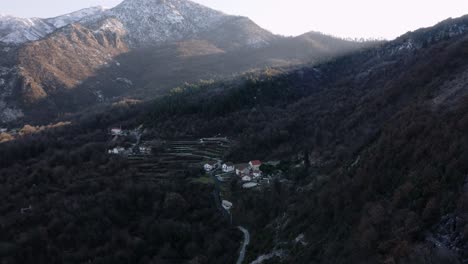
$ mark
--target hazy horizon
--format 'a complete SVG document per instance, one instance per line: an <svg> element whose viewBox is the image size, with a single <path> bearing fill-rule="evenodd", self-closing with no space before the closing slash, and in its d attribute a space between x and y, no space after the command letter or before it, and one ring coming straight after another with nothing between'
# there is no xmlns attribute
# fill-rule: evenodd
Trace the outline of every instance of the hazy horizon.
<svg viewBox="0 0 468 264"><path fill-rule="evenodd" d="M246 16L250 18L262 27L280 35L293 36L312 31L318 31L323 33L345 38L379 38L392 39L410 31L423 27L431 26L450 17L458 17L468 13L468 1L455 0L437 1L427 1L417 0L410 2L401 0L391 1L361 0L353 1L353 3L336 0L323 1L299 0L280 1L272 0L239 0L235 1L211 0L193 0L204 5L224 12L228 14ZM110 8L118 4L123 0L84 0L69 2L58 0L43 0L39 1L27 0L17 0L0 3L0 13L21 17L52 17L72 12L83 8L100 5Z"/></svg>

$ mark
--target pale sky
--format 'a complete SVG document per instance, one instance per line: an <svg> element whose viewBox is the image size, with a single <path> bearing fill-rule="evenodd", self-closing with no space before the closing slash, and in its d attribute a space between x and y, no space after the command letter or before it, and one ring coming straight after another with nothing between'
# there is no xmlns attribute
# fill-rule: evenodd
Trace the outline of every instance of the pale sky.
<svg viewBox="0 0 468 264"><path fill-rule="evenodd" d="M248 16L261 26L277 34L288 35L298 35L312 30L343 37L387 38L391 39L407 32L423 27L431 26L438 22L450 17L458 17L468 13L468 0L334 0L198 0L194 1L229 14ZM99 5L110 7L117 5L122 0L0 0L0 13L23 17L51 17L77 10L82 8Z"/></svg>

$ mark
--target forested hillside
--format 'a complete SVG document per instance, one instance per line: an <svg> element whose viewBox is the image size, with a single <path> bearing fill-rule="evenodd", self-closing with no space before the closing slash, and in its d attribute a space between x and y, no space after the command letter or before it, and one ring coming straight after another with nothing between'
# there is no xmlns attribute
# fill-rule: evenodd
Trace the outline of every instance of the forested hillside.
<svg viewBox="0 0 468 264"><path fill-rule="evenodd" d="M81 263L91 261L95 263L234 263L241 235L222 218L212 200L212 187L191 181L200 171L187 171L172 181L162 181L139 178L124 158L109 156L106 152L106 128L97 129L73 127L24 137L16 142L2 144L0 150L0 186L2 203L0 209L0 256L3 263Z"/></svg>
<svg viewBox="0 0 468 264"><path fill-rule="evenodd" d="M264 159L303 159L304 170L292 172L289 177L307 186L305 192L288 198L288 207L282 208L287 215L282 232L284 241L302 234L318 242L292 248L291 261L298 263L329 263L368 262L425 263L430 258L437 263L458 263L467 256L466 187L468 168L468 159L466 131L467 108L466 85L466 65L468 39L466 35L451 35L455 27L467 19L462 19L444 22L434 28L406 35L391 43L316 66L274 76L265 75L261 78L248 78L240 87L217 93L215 87L191 87L156 104L150 118L158 132L174 135L209 134L222 133L238 137L242 142L232 157L241 160L254 154ZM457 223L448 230L443 226L444 221Z"/></svg>

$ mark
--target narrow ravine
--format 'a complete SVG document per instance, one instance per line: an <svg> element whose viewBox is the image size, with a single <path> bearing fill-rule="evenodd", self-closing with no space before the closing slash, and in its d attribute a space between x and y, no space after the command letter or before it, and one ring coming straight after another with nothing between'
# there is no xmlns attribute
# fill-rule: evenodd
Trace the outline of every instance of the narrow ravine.
<svg viewBox="0 0 468 264"><path fill-rule="evenodd" d="M239 255L239 257L236 263L237 264L242 264L244 261L246 253L246 249L250 242L250 234L248 230L241 226L236 227L244 234L244 241L243 241Z"/></svg>

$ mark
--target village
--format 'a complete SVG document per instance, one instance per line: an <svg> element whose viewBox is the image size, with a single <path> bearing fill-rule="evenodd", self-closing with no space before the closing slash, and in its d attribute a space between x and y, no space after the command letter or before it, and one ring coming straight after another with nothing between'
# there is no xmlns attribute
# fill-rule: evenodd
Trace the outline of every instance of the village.
<svg viewBox="0 0 468 264"><path fill-rule="evenodd" d="M271 179L270 175L264 175L261 169L262 165L276 166L279 162L271 161L264 164L259 160L252 160L248 162L235 164L232 162L223 162L222 157L225 153L215 152L209 152L209 150L205 150L204 153L197 153L202 151L198 150L192 145L207 146L218 144L227 148L230 142L227 138L211 137L213 138L204 138L192 141L185 141L186 145L180 144L173 149L165 149L167 153L181 157L186 156L190 156L201 159L198 166L208 173L214 173L215 177L221 182L225 182L231 179L235 176L243 183L245 188L252 188L258 186L263 183L268 183ZM152 152L156 141L147 141L141 140L142 130L142 126L131 130L125 130L121 128L111 128L108 133L112 138L111 143L122 139L119 145L113 146L108 149L108 154L125 156L129 157L134 156L149 156L159 154ZM187 165L185 160L181 160L181 165ZM171 147L171 142L165 145ZM172 142L172 145L177 144L177 142Z"/></svg>
<svg viewBox="0 0 468 264"><path fill-rule="evenodd" d="M242 187L246 189L250 189L261 185L262 184L269 184L271 180L271 176L264 176L261 168L263 164L260 160L253 160L246 163L235 164L231 162L224 162L217 160L219 161L206 161L203 167L207 173L214 173L217 180L221 182L232 180L232 177L237 177L243 183ZM270 162L267 164L275 164Z"/></svg>
<svg viewBox="0 0 468 264"><path fill-rule="evenodd" d="M228 216L233 205L229 200L233 197L228 186L235 181L244 191L259 190L269 187L274 180L281 176L278 172L272 173L270 168L267 174L264 168L276 167L280 163L276 161L263 162L256 159L243 163L236 163L229 161L223 161L229 150L236 142L224 137L216 137L196 139L188 139L167 141L157 140L142 140L143 128L141 126L135 129L126 130L121 128L111 128L108 132L111 138L107 152L110 155L117 155L125 157L138 172L138 176L143 180L168 180L178 176L178 172L182 172L188 169L200 170L199 178L194 178L193 181L215 185L215 202Z"/></svg>
<svg viewBox="0 0 468 264"><path fill-rule="evenodd" d="M141 155L151 155L151 147L148 145L141 142L141 126L137 128L132 130L124 130L121 128L110 128L109 134L113 137L112 141L116 141L120 138L126 138L130 140L126 141L122 146L116 146L112 148L108 149L108 154L120 155L124 156ZM134 143L130 143L132 139L134 139Z"/></svg>
<svg viewBox="0 0 468 264"><path fill-rule="evenodd" d="M232 220L231 210L233 206L232 202L228 200L230 195L226 195L227 193L224 188L219 186L222 185L233 180L236 176L241 183L243 189L251 189L259 187L263 185L269 185L272 177L263 177L263 173L261 170L262 162L259 160L253 160L247 163L235 164L231 162L223 162L219 160L217 161L207 161L203 166L204 170L215 177L215 183L217 194L214 200L221 204L225 214Z"/></svg>

